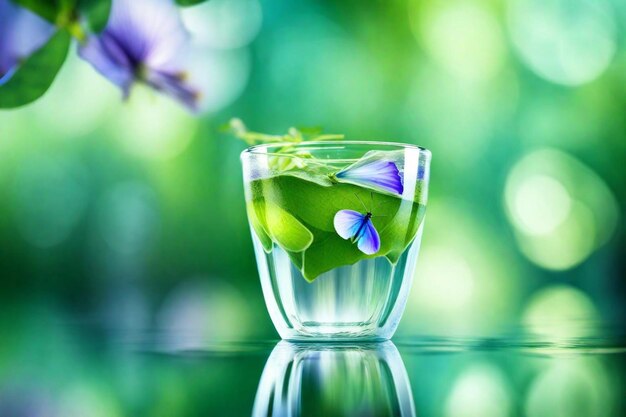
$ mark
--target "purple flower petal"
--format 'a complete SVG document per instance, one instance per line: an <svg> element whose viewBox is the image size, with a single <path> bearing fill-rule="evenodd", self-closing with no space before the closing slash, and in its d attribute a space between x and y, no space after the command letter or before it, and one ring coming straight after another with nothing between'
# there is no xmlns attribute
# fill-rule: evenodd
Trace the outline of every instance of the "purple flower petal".
<svg viewBox="0 0 626 417"><path fill-rule="evenodd" d="M364 253L368 255L372 255L378 252L380 248L380 238L371 220L368 218L360 233L358 240L357 247Z"/></svg>
<svg viewBox="0 0 626 417"><path fill-rule="evenodd" d="M107 25L102 33L96 36L91 36L79 51L80 56L89 62L102 74L121 88L126 96L134 82L142 81L154 88L167 94L195 110L200 95L197 89L188 84L185 68L181 65L181 58L187 48L188 36L177 9L172 0L114 0Z"/></svg>
<svg viewBox="0 0 626 417"><path fill-rule="evenodd" d="M134 75L132 66L129 61L128 57L119 45L104 32L100 37L92 36L87 41L79 50L79 54L82 58L91 63L94 68L123 90L125 98L128 94L131 86L134 80Z"/></svg>
<svg viewBox="0 0 626 417"><path fill-rule="evenodd" d="M153 68L163 69L175 65L175 61L181 49L188 40L189 36L183 25L179 12L172 0L113 0L110 16L105 32L116 38L131 59Z"/></svg>
<svg viewBox="0 0 626 417"><path fill-rule="evenodd" d="M28 10L15 5L10 0L0 0L0 85L6 82L15 71L21 61L29 56L48 41L53 34L55 30L54 26L35 14Z"/></svg>
<svg viewBox="0 0 626 417"><path fill-rule="evenodd" d="M376 188L380 188L393 193L399 194L403 194L403 186L401 177L398 169L395 163L387 160L373 160L364 162L360 161L335 174L335 178L358 185L368 186Z"/></svg>
<svg viewBox="0 0 626 417"><path fill-rule="evenodd" d="M146 82L154 88L158 90L166 93L182 102L190 108L196 110L197 110L198 100L200 95L199 91L187 85L183 82L186 77L185 73L175 73L173 74L162 71L152 71L146 75Z"/></svg>

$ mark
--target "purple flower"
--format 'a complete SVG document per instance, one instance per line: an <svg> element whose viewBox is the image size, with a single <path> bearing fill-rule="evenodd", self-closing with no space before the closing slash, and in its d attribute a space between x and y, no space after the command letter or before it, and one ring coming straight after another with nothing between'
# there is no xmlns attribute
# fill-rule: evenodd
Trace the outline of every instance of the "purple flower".
<svg viewBox="0 0 626 417"><path fill-rule="evenodd" d="M395 163L391 161L383 159L371 159L359 161L354 164L335 174L334 177L339 181L377 188L393 193L402 195L404 189L399 171Z"/></svg>
<svg viewBox="0 0 626 417"><path fill-rule="evenodd" d="M140 81L177 99L193 110L197 110L200 92L188 84L188 73L182 68L181 58L188 45L188 34L184 27L177 8L171 0L113 0L109 21L102 33L90 36L79 50L80 56L89 62L102 74L122 89L124 96L127 97L133 84Z"/></svg>
<svg viewBox="0 0 626 417"><path fill-rule="evenodd" d="M25 59L47 42L54 32L54 26L30 11L15 5L10 0L0 0L0 85L6 83L17 69L21 61Z"/></svg>

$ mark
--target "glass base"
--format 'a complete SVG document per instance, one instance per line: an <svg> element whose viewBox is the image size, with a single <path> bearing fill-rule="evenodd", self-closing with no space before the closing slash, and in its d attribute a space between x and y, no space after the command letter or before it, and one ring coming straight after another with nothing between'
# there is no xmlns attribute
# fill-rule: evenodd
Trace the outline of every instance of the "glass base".
<svg viewBox="0 0 626 417"><path fill-rule="evenodd" d="M384 257L362 260L353 265L343 266L324 273L312 282L306 280L284 250L275 245L269 253L265 252L260 242L253 233L254 243L264 296L271 318L281 338L294 341L377 341L390 339L395 331L405 306L414 272L423 226L420 226L416 237L394 265Z"/></svg>
<svg viewBox="0 0 626 417"><path fill-rule="evenodd" d="M281 337L286 340L292 341L303 342L309 341L313 342L326 340L335 342L360 340L359 341L375 342L388 340L391 337L380 333L380 329L367 323L347 323L335 324L313 323L302 323L302 326L296 329L284 329L281 333Z"/></svg>

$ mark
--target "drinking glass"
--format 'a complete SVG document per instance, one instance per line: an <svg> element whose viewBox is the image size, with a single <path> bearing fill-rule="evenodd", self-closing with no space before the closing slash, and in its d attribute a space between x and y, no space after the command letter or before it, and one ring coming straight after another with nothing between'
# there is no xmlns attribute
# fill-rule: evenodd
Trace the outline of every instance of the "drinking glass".
<svg viewBox="0 0 626 417"><path fill-rule="evenodd" d="M249 147L241 154L247 211L264 298L273 323L282 338L290 340L386 340L394 334L404 309L415 269L423 228L429 181L430 151L410 144L356 141L311 142L266 144Z"/></svg>

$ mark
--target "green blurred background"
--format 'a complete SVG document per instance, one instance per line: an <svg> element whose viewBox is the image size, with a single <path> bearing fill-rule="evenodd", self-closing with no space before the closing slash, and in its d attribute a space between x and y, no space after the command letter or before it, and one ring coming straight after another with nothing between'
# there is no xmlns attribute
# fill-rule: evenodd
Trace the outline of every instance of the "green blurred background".
<svg viewBox="0 0 626 417"><path fill-rule="evenodd" d="M232 117L240 117L254 130L279 134L291 126L321 126L329 133L345 133L349 139L388 140L419 144L433 151L431 190L423 246L407 309L397 335L495 336L520 327L535 334L569 337L593 335L600 323L616 324L624 319L625 232L623 218L626 195L626 3L620 0L360 1L214 0L182 11L188 28L201 49L209 110L198 118L167 98L138 87L125 103L116 88L72 54L50 91L32 106L0 113L0 300L7 322L71 320L99 324L125 332L174 331L188 336L167 341L188 348L215 341L276 337L263 302L245 213L239 155L244 145L219 130Z"/></svg>
<svg viewBox="0 0 626 417"><path fill-rule="evenodd" d="M259 345L219 345L226 341L257 341L277 338L263 303L245 211L239 155L244 145L219 130L231 117L240 117L254 130L280 134L291 126L321 126L329 133L345 133L349 139L388 140L419 144L433 151L430 193L423 244L407 309L397 333L419 415L533 416L624 415L624 357L604 348L607 333L623 341L626 262L624 217L626 196L626 3L621 0L386 0L364 1L213 0L182 12L199 48L209 110L199 118L154 92L139 88L123 103L118 90L73 54L49 92L35 104L0 115L0 411L13 416L97 416L248 415L272 341ZM589 339L603 356L537 351L497 351L498 342L474 353L456 354L458 346L423 336L462 341L499 337L515 346L548 341L567 344ZM157 346L159 351L218 348L205 356L134 355L116 344ZM419 350L430 341L436 348ZM54 409L58 414L33 412Z"/></svg>

